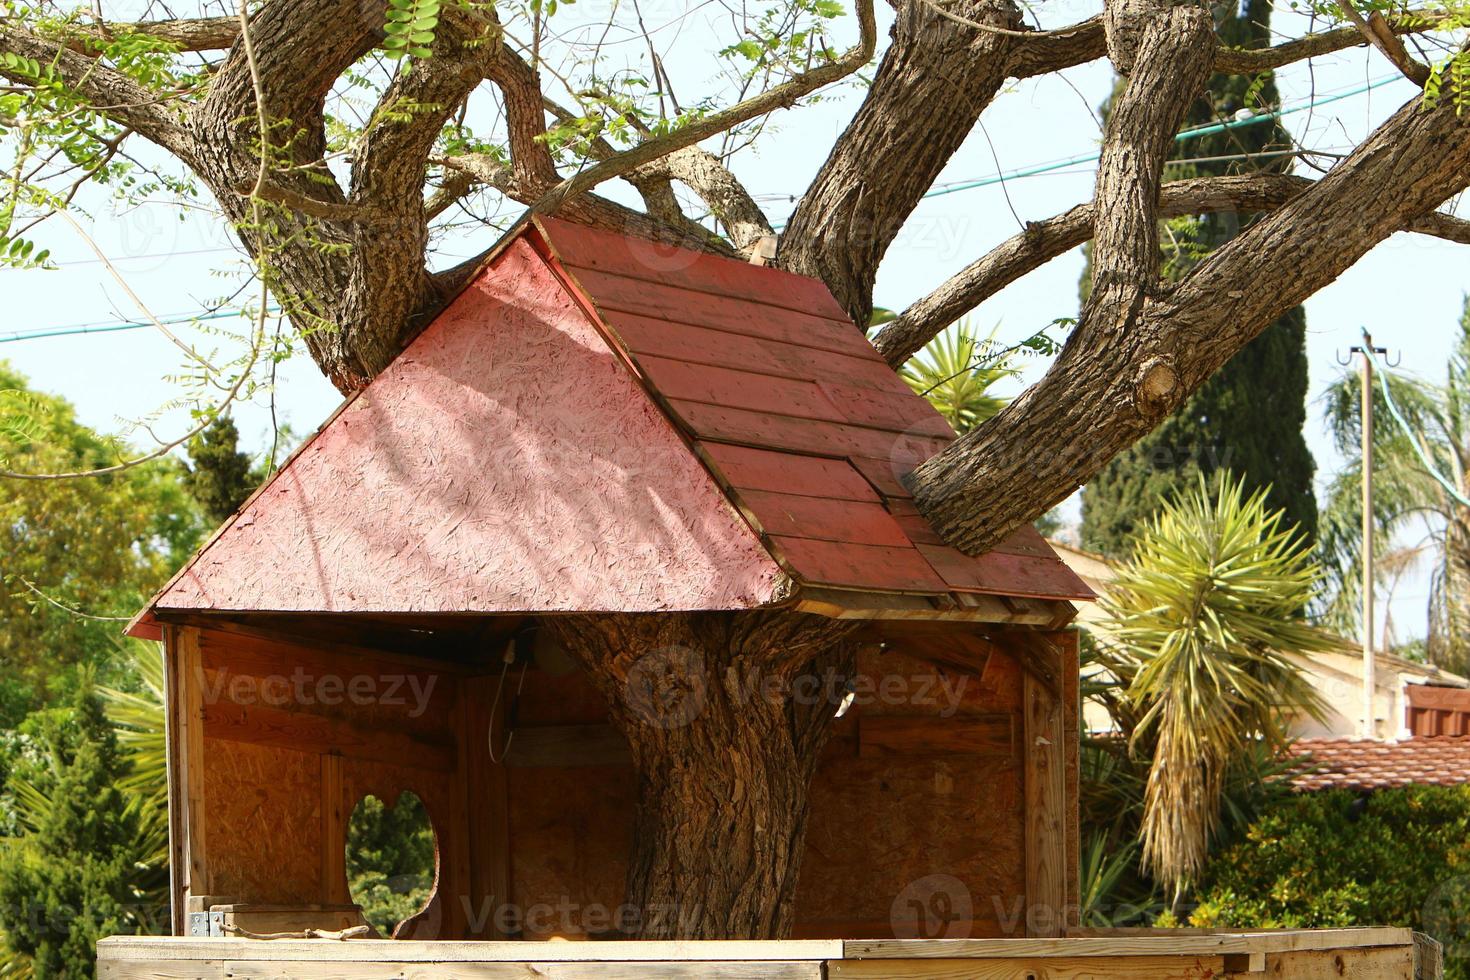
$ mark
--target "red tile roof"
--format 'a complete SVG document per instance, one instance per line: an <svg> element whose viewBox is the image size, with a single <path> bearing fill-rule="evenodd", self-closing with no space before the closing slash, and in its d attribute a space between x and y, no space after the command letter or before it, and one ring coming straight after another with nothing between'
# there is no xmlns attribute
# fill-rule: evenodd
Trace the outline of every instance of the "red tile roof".
<svg viewBox="0 0 1470 980"><path fill-rule="evenodd" d="M1292 780L1295 789L1306 791L1339 788L1358 790L1370 790L1415 784L1454 785L1470 782L1470 737L1417 737L1395 742L1343 738L1339 739L1316 738L1298 740L1294 746L1294 753L1309 757Z"/></svg>
<svg viewBox="0 0 1470 980"><path fill-rule="evenodd" d="M941 607L965 604L966 592L1059 601L1093 595L1029 525L984 556L970 557L944 544L920 514L900 478L956 438L946 421L891 370L818 280L539 217L508 237L457 299L374 381L339 410L156 599L150 610L309 611L415 613L739 609L784 601L783 573L797 585L924 595Z"/></svg>

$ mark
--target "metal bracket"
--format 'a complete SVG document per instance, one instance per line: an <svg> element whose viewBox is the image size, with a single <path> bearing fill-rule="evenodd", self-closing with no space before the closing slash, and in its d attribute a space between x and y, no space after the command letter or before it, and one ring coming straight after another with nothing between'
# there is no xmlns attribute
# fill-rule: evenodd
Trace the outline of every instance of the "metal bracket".
<svg viewBox="0 0 1470 980"><path fill-rule="evenodd" d="M201 938L221 937L225 936L224 927L224 911L204 911L196 912L190 911L188 915L188 932L190 937Z"/></svg>

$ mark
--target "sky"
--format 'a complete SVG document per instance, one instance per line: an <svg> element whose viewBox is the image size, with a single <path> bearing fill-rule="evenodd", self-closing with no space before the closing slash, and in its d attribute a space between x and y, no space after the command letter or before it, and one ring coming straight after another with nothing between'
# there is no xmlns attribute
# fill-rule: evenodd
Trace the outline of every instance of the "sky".
<svg viewBox="0 0 1470 980"><path fill-rule="evenodd" d="M0 356L30 377L36 387L68 397L85 423L107 432L133 431L138 446L149 445L139 420L164 440L189 429L182 411L166 407L179 393L180 352L155 329L6 341L17 333L146 318L81 238L57 224L43 236L61 267L55 271L0 270ZM1338 362L1366 326L1408 373L1441 380L1467 287L1467 247L1401 233L1380 245L1342 278L1306 302L1312 389L1307 438L1317 460L1319 487L1342 465L1321 422L1319 395L1344 370ZM919 205L881 267L874 300L879 306L902 308L1029 222L1052 216L1092 197L1093 164L1080 164L933 197ZM185 315L213 306L238 281L240 266L228 228L211 215L159 203L126 210L93 200L85 226L139 299L158 317ZM1009 86L996 100L935 187L1016 172L1098 151L1100 132L1095 112L1113 85L1110 66L1101 62ZM1359 48L1278 72L1286 125L1304 148L1340 153L1359 141L1416 92L1375 52ZM777 223L787 216L861 98L851 86L810 105L777 115L756 145L736 158L732 167ZM1021 339L1058 318L1075 316L1082 257L1078 249L1029 275L972 313L973 324L1004 343ZM694 87L709 74L709 49L728 42L728 26L702 5L690 16L678 0L643 5L671 72ZM340 397L303 354L280 364L274 388L274 415L301 434L311 431L334 409ZM1417 573L1398 585L1388 606L1397 636L1423 635L1427 578ZM264 395L234 410L246 445L259 451L272 441L272 400ZM1097 11L1089 0L1046 0L1038 16L1047 28L1075 22ZM446 264L488 248L496 235L481 229L449 243L435 261ZM1282 7L1272 26L1284 39L1308 31L1308 21ZM231 346L228 339L185 324L177 333L204 348ZM241 330L242 320L211 321L211 330ZM584 0L577 12L593 20L600 0ZM1032 362L1017 385L1038 377L1045 364ZM890 11L880 2L880 44L885 40ZM623 57L636 64L641 45L626 45ZM631 204L637 197L609 190Z"/></svg>

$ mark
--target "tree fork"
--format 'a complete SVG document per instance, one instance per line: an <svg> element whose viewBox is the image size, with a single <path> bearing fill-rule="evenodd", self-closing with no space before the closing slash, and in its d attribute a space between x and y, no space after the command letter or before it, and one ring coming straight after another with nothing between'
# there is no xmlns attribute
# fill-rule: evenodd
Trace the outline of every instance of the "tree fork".
<svg viewBox="0 0 1470 980"><path fill-rule="evenodd" d="M562 644L583 663L609 704L611 720L628 741L639 781L624 908L635 911L617 926L639 939L781 939L791 932L808 810L808 789L841 699L842 683L855 663L854 623L783 611L560 616L547 622Z"/></svg>

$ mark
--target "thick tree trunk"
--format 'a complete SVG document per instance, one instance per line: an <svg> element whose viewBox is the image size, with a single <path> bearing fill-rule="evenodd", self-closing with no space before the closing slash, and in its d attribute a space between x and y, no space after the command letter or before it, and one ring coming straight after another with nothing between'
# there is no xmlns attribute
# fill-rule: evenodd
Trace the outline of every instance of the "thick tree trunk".
<svg viewBox="0 0 1470 980"><path fill-rule="evenodd" d="M621 930L643 939L780 938L790 933L808 809L808 788L853 662L850 624L789 612L627 615L563 618L550 621L564 645L586 665L608 702L613 722L628 739L638 777L638 800Z"/></svg>

